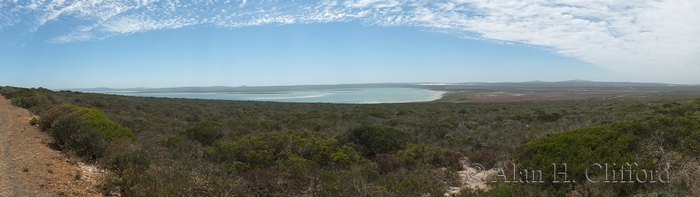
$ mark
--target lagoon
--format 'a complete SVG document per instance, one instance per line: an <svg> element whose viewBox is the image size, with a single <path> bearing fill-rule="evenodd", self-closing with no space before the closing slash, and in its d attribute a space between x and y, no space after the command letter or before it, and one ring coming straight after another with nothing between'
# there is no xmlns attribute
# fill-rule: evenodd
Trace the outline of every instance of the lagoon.
<svg viewBox="0 0 700 197"><path fill-rule="evenodd" d="M354 89L337 89L311 90L288 92L250 93L222 92L178 92L156 93L126 92L95 92L100 93L130 96L150 97L173 98L206 99L225 100L254 101L294 102L343 103L354 103L358 104L381 103L393 103L422 102L431 101L439 99L446 92L414 88L358 88Z"/></svg>

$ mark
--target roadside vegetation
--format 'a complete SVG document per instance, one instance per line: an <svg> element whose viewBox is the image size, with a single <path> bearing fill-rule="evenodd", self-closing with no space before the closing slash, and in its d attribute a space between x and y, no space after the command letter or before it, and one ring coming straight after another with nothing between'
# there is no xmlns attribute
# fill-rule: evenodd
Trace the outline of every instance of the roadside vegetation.
<svg viewBox="0 0 700 197"><path fill-rule="evenodd" d="M562 101L526 101L510 103L455 103L349 104L255 102L132 97L64 91L56 92L42 88L0 87L0 94L11 100L13 105L26 108L41 117L35 123L54 138L54 142L59 149L79 155L86 161L96 162L112 172L102 183L104 193L119 192L126 196L421 196L443 196L450 187L459 186L457 171L462 170L460 159L467 157L470 163L479 163L488 169L502 167L508 179L512 179L512 164L517 164L517 169L545 170L545 183L493 183L488 191L464 189L458 196L511 196L515 193L525 196L618 196L641 195L700 196L700 161L700 99L691 94L680 93L618 98L602 98ZM666 169L669 163L671 183L666 184L655 183L595 184L586 181L584 171L594 163L622 164L636 162L639 169ZM551 163L567 163L568 178L578 182L569 184L552 184ZM600 170L594 180L603 180Z"/></svg>

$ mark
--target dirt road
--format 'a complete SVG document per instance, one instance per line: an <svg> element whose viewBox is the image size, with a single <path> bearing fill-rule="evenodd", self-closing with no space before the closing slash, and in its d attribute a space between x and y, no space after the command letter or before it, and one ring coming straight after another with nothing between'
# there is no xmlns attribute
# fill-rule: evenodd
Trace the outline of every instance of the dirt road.
<svg viewBox="0 0 700 197"><path fill-rule="evenodd" d="M98 172L92 172L94 168L79 163L77 159L68 157L59 151L49 147L51 140L47 133L43 132L38 128L29 124L29 120L34 116L26 110L10 105L9 101L0 95L0 197L23 196L100 196L94 186L99 181L97 176Z"/></svg>

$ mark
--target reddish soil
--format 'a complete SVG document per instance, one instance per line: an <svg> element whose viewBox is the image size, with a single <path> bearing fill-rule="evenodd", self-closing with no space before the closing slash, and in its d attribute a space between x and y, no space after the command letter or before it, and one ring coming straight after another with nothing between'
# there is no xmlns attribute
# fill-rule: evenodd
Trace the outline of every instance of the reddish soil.
<svg viewBox="0 0 700 197"><path fill-rule="evenodd" d="M530 101L544 101L567 100L582 100L599 97L607 97L615 95L609 92L571 92L507 92L485 93L472 94L468 96L466 102L479 103L494 103L507 102Z"/></svg>

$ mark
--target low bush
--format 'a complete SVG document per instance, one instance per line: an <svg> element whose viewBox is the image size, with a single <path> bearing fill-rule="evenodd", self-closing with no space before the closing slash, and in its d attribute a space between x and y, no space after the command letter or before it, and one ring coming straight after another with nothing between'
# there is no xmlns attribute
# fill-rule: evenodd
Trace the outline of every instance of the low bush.
<svg viewBox="0 0 700 197"><path fill-rule="evenodd" d="M221 139L224 133L222 124L214 121L203 121L196 124L186 129L185 133L190 139L195 140L199 142L204 145L209 146L213 144L217 140Z"/></svg>
<svg viewBox="0 0 700 197"><path fill-rule="evenodd" d="M126 138L135 141L136 137L130 129L124 127L109 119L100 111L96 109L66 104L55 107L42 115L42 120L39 121L40 127L44 130L49 130L53 126L53 122L59 118L66 115L72 115L78 117L82 123L86 124L92 129L98 131L104 135L109 141L120 138Z"/></svg>
<svg viewBox="0 0 700 197"><path fill-rule="evenodd" d="M444 195L443 191L447 190L447 185L444 180L448 179L445 173L439 170L418 170L409 172L406 174L390 174L388 177L387 182L382 185L397 196L442 196Z"/></svg>
<svg viewBox="0 0 700 197"><path fill-rule="evenodd" d="M127 171L128 185L122 192L121 196L244 196L244 192L239 184L231 180L224 179L217 177L205 175L180 166L154 166L146 170L139 172L131 171ZM111 175L105 184L105 188L109 189L115 187L127 185L124 179L118 177L116 173ZM131 176L136 174L138 177ZM119 189L110 189L114 191Z"/></svg>
<svg viewBox="0 0 700 197"><path fill-rule="evenodd" d="M376 162L380 168L381 172L387 173L392 172L397 170L401 167L401 163L399 160L399 158L393 155L384 153L380 153L376 155Z"/></svg>
<svg viewBox="0 0 700 197"><path fill-rule="evenodd" d="M161 140L162 145L171 149L179 150L183 150L188 149L188 144L181 138L177 136L172 136Z"/></svg>
<svg viewBox="0 0 700 197"><path fill-rule="evenodd" d="M38 119L34 118L33 118L29 121L30 125L37 125L38 123Z"/></svg>
<svg viewBox="0 0 700 197"><path fill-rule="evenodd" d="M24 97L31 97L36 96L36 93L30 89L25 88L9 87L2 87L4 88L0 89L0 94L2 94L5 98L10 99L12 99Z"/></svg>
<svg viewBox="0 0 700 197"><path fill-rule="evenodd" d="M410 141L410 134L395 128L375 125L371 126L363 126L352 131L349 141L362 146L363 148L363 152L368 156L372 156L379 153L386 153L393 154L397 151L405 148L406 144Z"/></svg>
<svg viewBox="0 0 700 197"><path fill-rule="evenodd" d="M65 108L56 107L52 109L43 113L40 118L38 123L40 128L44 131L49 131L54 121L60 117L63 116L70 114L69 110Z"/></svg>
<svg viewBox="0 0 700 197"><path fill-rule="evenodd" d="M75 115L81 118L82 122L90 126L91 128L101 132L110 140L113 140L119 138L124 138L129 139L135 141L136 137L130 129L126 128L111 120L100 111L93 108L81 107L73 105L62 105L58 107L68 108Z"/></svg>
<svg viewBox="0 0 700 197"><path fill-rule="evenodd" d="M0 92L4 97L11 100L11 104L18 107L29 109L42 104L42 100L39 99L37 92L47 92L48 89L42 88L36 89L32 88L32 89L23 88L7 87L3 87Z"/></svg>
<svg viewBox="0 0 700 197"><path fill-rule="evenodd" d="M360 154L350 147L339 145L335 139L327 138L319 133L305 131L301 132L291 131L281 132L266 133L255 135L247 135L239 137L231 142L224 142L218 143L208 151L208 157L214 161L222 163L225 168L230 172L236 173L245 171L249 169L258 169L272 167L280 163L290 162L297 163L308 163L309 165L330 166L336 166L341 167L364 162L365 160Z"/></svg>
<svg viewBox="0 0 700 197"><path fill-rule="evenodd" d="M109 147L110 150L108 152L107 159L111 169L118 173L129 172L136 173L143 170L147 169L151 164L150 158L146 152L137 145L132 142L128 141L119 140L112 143Z"/></svg>
<svg viewBox="0 0 700 197"><path fill-rule="evenodd" d="M106 139L101 133L94 130L80 121L78 117L71 115L63 116L54 121L51 128L50 133L56 144L64 151L72 151L82 157L90 157L93 159L100 157L105 149L106 143Z"/></svg>
<svg viewBox="0 0 700 197"><path fill-rule="evenodd" d="M31 96L29 97L17 97L11 100L11 104L15 106L27 109L31 108L40 104L39 99L35 96Z"/></svg>
<svg viewBox="0 0 700 197"><path fill-rule="evenodd" d="M652 141L659 144L654 149L665 150L667 155L673 152L694 156L698 155L697 149L700 136L697 131L700 127L699 120L682 117L660 117L630 121L624 121L572 130L547 135L533 140L526 144L512 155L513 160L520 164L519 169L540 169L557 164L567 163L567 169L570 179L586 182L588 177L585 173L588 167L595 163L602 165L607 164L613 165L617 164L615 168L621 168L624 164L629 163L636 169L663 169L663 165L656 163L661 159L649 153L642 151L643 146L642 142ZM631 195L649 188L649 184L636 183L630 184L620 184L612 187L614 193L622 195ZM560 187L556 185L543 184L554 193L569 192L574 187ZM548 183L553 180L553 176L545 176L544 180Z"/></svg>
<svg viewBox="0 0 700 197"><path fill-rule="evenodd" d="M284 176L280 173L270 168L265 168L261 169L256 169L244 172L240 174L240 176L244 182L243 181L243 186L247 194L251 196L290 196L286 190L287 182Z"/></svg>
<svg viewBox="0 0 700 197"><path fill-rule="evenodd" d="M469 157L469 161L473 163L478 163L488 168L495 167L495 166L499 160L498 153L495 151L491 149L484 148L480 150L472 152L468 157Z"/></svg>
<svg viewBox="0 0 700 197"><path fill-rule="evenodd" d="M411 169L430 169L438 167L444 167L456 170L460 170L463 168L459 160L464 156L460 153L455 151L442 149L437 147L425 144L415 144L409 143L406 148L407 149L397 151L396 155L399 159L404 167Z"/></svg>
<svg viewBox="0 0 700 197"><path fill-rule="evenodd" d="M439 156L441 151L437 148L429 145L419 144L409 144L405 150L399 150L396 155L397 155L403 165L410 168L432 168L436 167L440 165L440 160Z"/></svg>
<svg viewBox="0 0 700 197"><path fill-rule="evenodd" d="M694 131L689 135L683 138L681 142L682 148L683 148L683 152L689 155L689 156L696 157L696 158L700 157L700 130L695 130L697 131Z"/></svg>

